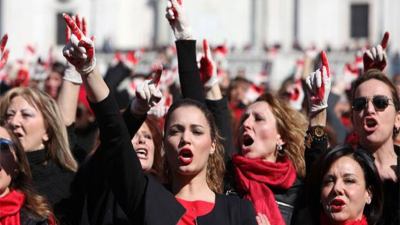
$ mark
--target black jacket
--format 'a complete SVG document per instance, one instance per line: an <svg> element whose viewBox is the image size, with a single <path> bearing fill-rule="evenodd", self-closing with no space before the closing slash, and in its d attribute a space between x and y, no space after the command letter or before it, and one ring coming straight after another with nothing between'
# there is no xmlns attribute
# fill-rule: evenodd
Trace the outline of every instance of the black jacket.
<svg viewBox="0 0 400 225"><path fill-rule="evenodd" d="M98 162L107 166L107 168L111 168L107 176L113 192L121 207L128 216L132 224L147 224L151 225L155 224L172 225L177 223L184 213L184 209L175 198L173 194L151 176L147 175L142 172L141 165L136 155L130 142L130 135L121 116L118 111L118 106L111 95L101 102L91 105L99 122L101 146L96 153L98 158ZM254 210L248 201L233 197L217 195L214 209L209 214L199 217L197 223L200 224L256 224Z"/></svg>
<svg viewBox="0 0 400 225"><path fill-rule="evenodd" d="M46 149L30 152L26 152L32 175L33 187L37 190L39 194L47 198L54 211L55 216L60 222L60 224L65 224L64 220L66 214L70 207L70 206L67 202L71 194L70 191L70 186L74 178L75 174L73 171L67 170L63 168L53 161L48 159L47 150Z"/></svg>

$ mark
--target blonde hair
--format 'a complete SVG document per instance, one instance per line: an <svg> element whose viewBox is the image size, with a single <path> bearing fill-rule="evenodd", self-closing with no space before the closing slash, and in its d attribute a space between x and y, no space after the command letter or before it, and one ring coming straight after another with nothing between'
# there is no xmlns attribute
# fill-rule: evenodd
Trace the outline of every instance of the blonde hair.
<svg viewBox="0 0 400 225"><path fill-rule="evenodd" d="M265 93L256 100L257 103L263 101L269 104L272 112L276 119L278 133L282 136L281 137L285 144L283 146L286 154L293 163L299 176L304 177L305 175L305 168L304 151L305 149L304 140L308 124L305 116L301 113L293 109L283 101L278 98L270 93Z"/></svg>
<svg viewBox="0 0 400 225"><path fill-rule="evenodd" d="M210 134L212 142L215 146L215 152L209 156L207 163L206 181L210 189L216 193L223 193L223 179L225 171L224 154L224 148L222 144L222 138L219 133L212 114L205 106L198 102L194 100L190 99L184 99L174 103L170 108L166 116L164 130L164 135L166 135L167 128L169 125L169 120L170 116L177 108L184 107L194 107L198 109L202 112L206 119L210 127ZM164 177L169 184L172 180L168 163L165 156L163 157L164 161Z"/></svg>
<svg viewBox="0 0 400 225"><path fill-rule="evenodd" d="M7 110L13 98L19 96L23 98L32 106L42 113L49 140L44 143L49 158L57 163L62 167L68 170L76 172L78 167L78 165L71 152L68 139L67 131L62 119L61 113L55 100L46 93L37 89L24 87L17 87L6 92L0 101L0 118L6 118Z"/></svg>

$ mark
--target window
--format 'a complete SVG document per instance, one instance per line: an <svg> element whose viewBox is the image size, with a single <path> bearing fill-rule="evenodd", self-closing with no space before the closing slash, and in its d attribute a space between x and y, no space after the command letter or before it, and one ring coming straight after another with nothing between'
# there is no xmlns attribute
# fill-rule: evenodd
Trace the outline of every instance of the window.
<svg viewBox="0 0 400 225"><path fill-rule="evenodd" d="M62 13L57 13L56 17L57 25L56 23L57 41L57 45L64 45L66 42L66 33L65 35L66 28L66 24L64 19ZM66 12L67 14L72 15L72 13L70 12Z"/></svg>
<svg viewBox="0 0 400 225"><path fill-rule="evenodd" d="M354 38L368 38L369 30L369 26L368 28L369 22L369 5L367 4L352 4L351 7L351 37Z"/></svg>

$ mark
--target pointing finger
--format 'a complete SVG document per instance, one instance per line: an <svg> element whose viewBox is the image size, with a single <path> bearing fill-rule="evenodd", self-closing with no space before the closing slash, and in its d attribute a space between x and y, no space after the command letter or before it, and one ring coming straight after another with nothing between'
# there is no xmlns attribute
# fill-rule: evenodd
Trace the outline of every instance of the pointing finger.
<svg viewBox="0 0 400 225"><path fill-rule="evenodd" d="M384 50L387 48L388 41L389 39L389 32L385 32L384 35L384 36L380 44Z"/></svg>
<svg viewBox="0 0 400 225"><path fill-rule="evenodd" d="M328 61L325 51L322 51L321 53L321 57L322 65L325 66L327 73L328 76L330 76L329 62Z"/></svg>

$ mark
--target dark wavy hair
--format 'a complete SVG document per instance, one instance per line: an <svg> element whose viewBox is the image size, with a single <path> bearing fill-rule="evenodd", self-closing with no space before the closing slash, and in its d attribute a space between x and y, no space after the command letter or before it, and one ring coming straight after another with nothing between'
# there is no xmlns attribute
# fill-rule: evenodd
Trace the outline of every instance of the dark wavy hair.
<svg viewBox="0 0 400 225"><path fill-rule="evenodd" d="M375 225L378 221L382 213L383 205L383 193L382 184L376 166L375 167L373 156L366 151L359 148L354 150L350 145L340 145L324 153L314 164L310 175L307 180L307 195L310 200L309 202L309 208L315 224L319 224L319 216L323 210L320 201L324 174L326 174L334 162L340 158L346 156L350 157L356 161L361 167L363 171L366 185L366 187L372 194L372 199L371 203L366 205L363 212L367 219L369 225Z"/></svg>
<svg viewBox="0 0 400 225"><path fill-rule="evenodd" d="M167 133L167 129L169 125L170 121L170 117L175 110L182 107L194 107L198 109L202 112L206 119L210 127L210 133L212 142L215 144L215 152L209 156L207 165L207 183L211 190L217 193L223 193L223 178L225 170L224 157L224 148L222 144L222 138L220 135L213 116L211 112L206 108L206 106L195 100L189 99L182 99L172 104L172 105L169 109L165 119L164 134L164 142ZM171 175L169 169L168 163L165 156L164 158L164 167L165 165L164 174L164 178L167 179L167 182L171 182Z"/></svg>
<svg viewBox="0 0 400 225"><path fill-rule="evenodd" d="M12 131L4 125L4 121L0 121L0 127L5 129L9 135L10 135L11 139L9 144L2 144L0 151L8 151L10 153L15 155L15 164L11 170L11 175L12 179L10 185L10 189L18 190L24 194L26 198L24 206L28 211L37 216L44 219L54 218L51 208L48 202L44 196L39 195L35 189L33 188L31 172L27 158L23 148L18 139Z"/></svg>

